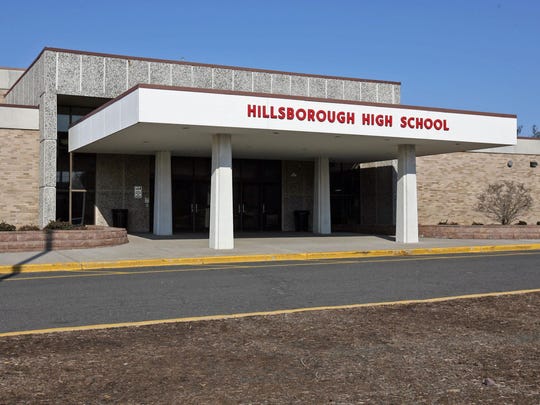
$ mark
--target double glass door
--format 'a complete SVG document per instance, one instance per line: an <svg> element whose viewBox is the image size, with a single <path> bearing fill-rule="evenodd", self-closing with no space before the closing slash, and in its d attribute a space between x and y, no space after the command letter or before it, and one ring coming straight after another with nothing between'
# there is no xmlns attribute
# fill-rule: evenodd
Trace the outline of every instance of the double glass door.
<svg viewBox="0 0 540 405"><path fill-rule="evenodd" d="M233 164L233 219L235 231L281 231L281 161L241 159L234 159ZM207 158L194 158L172 157L172 191L173 213L173 228L175 232L205 232L209 231L210 209L210 194L211 160Z"/></svg>
<svg viewBox="0 0 540 405"><path fill-rule="evenodd" d="M233 164L233 177L234 181L233 188L234 228L238 231L281 231L281 161L251 160L235 160Z"/></svg>
<svg viewBox="0 0 540 405"><path fill-rule="evenodd" d="M210 160L206 158L189 158L173 157L171 162L172 164L172 191L173 213L173 229L177 232L203 232L208 231L209 227L210 205Z"/></svg>

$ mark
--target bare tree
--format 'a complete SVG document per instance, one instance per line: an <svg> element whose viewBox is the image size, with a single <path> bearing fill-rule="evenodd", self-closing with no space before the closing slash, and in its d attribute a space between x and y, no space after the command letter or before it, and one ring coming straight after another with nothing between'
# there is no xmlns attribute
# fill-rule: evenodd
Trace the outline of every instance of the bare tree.
<svg viewBox="0 0 540 405"><path fill-rule="evenodd" d="M500 182L489 184L485 190L479 195L476 210L483 213L488 217L497 221L504 225L509 224L531 208L533 200L530 194L531 190L526 188L524 184L506 180Z"/></svg>
<svg viewBox="0 0 540 405"><path fill-rule="evenodd" d="M532 137L536 138L540 138L540 131L536 125L533 125L532 128Z"/></svg>

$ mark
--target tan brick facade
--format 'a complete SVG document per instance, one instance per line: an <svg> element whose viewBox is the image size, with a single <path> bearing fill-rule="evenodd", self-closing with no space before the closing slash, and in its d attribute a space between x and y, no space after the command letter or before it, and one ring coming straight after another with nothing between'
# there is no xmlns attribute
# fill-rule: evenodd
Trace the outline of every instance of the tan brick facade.
<svg viewBox="0 0 540 405"><path fill-rule="evenodd" d="M474 210L477 200L477 196L488 184L501 180L511 180L521 182L532 189L533 207L529 213L518 218L530 224L536 224L540 219L540 166L533 168L529 166L531 161L540 162L540 155L463 152L417 158L418 215L420 224L433 225L442 221L455 222L461 225L471 225L473 221L487 224L495 222ZM507 164L511 159L512 167Z"/></svg>
<svg viewBox="0 0 540 405"><path fill-rule="evenodd" d="M18 226L28 224L37 224L38 218L38 182L39 174L38 170L39 158L39 131L29 130L0 129L0 221L4 221Z"/></svg>

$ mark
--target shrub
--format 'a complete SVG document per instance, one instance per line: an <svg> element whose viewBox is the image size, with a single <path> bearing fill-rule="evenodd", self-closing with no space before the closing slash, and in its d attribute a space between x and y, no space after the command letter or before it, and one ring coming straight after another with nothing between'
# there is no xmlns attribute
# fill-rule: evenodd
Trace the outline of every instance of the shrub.
<svg viewBox="0 0 540 405"><path fill-rule="evenodd" d="M44 229L47 230L82 230L86 229L86 227L81 225L74 225L68 222L60 221L51 221L46 225Z"/></svg>
<svg viewBox="0 0 540 405"><path fill-rule="evenodd" d="M41 229L36 225L23 225L18 228L19 231L38 231Z"/></svg>
<svg viewBox="0 0 540 405"><path fill-rule="evenodd" d="M1 222L0 223L0 231L14 231L16 230L16 226L7 223L3 221Z"/></svg>
<svg viewBox="0 0 540 405"><path fill-rule="evenodd" d="M533 200L530 193L530 189L526 188L524 184L511 181L503 181L495 183L489 184L485 190L478 196L478 202L476 206L476 210L483 213L488 217L497 221L504 225L510 224L513 221L520 215L526 212L531 208Z"/></svg>

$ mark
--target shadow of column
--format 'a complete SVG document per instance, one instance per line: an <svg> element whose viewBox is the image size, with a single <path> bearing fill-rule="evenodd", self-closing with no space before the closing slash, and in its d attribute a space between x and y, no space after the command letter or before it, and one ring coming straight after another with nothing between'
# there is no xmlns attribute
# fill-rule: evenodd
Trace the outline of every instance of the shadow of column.
<svg viewBox="0 0 540 405"><path fill-rule="evenodd" d="M36 259L51 251L52 249L52 243L53 239L52 232L48 231L45 231L45 245L43 250L33 256L26 259L12 266L12 272L1 276L0 277L0 282L15 276L21 273L24 264L31 262Z"/></svg>

